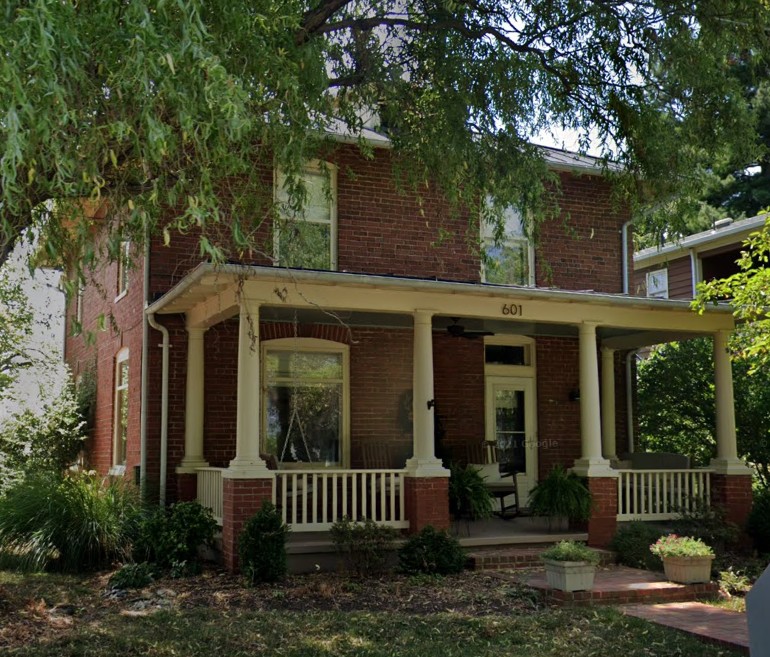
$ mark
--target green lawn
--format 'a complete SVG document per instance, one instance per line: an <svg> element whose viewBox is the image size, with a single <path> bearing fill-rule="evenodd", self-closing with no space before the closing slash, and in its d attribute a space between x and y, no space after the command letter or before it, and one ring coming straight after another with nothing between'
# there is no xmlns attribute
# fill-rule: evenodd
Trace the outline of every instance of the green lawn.
<svg viewBox="0 0 770 657"><path fill-rule="evenodd" d="M509 610L495 606L493 612L463 597L463 584L473 582L478 597L479 574L466 574L455 579L388 582L334 586L309 584L319 580L296 578L292 584L242 591L226 576L180 581L165 580L152 588L176 588L174 607L144 616L126 615L126 603L142 594L131 594L123 600L106 600L101 594L105 579L0 574L0 654L23 657L124 657L128 656L179 657L281 655L293 657L341 655L439 657L509 657L654 656L711 657L734 654L675 632L626 617L614 608L570 609L547 608L533 603L514 580L488 577L491 598L499 594L512 601ZM442 611L407 613L405 603L417 596L441 598ZM355 607L354 595L367 596L362 610L319 609L319 594L333 608L338 596L347 596L346 607ZM50 611L58 605L68 612L64 618ZM459 611L451 611L454 594ZM303 611L302 596L306 596L308 611ZM384 597L374 603L379 589ZM285 604L292 609L269 608Z"/></svg>

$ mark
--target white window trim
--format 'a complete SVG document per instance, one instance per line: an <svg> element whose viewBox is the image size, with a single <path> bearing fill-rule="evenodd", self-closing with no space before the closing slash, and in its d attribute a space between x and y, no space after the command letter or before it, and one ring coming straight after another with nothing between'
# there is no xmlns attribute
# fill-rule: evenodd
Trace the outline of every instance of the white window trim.
<svg viewBox="0 0 770 657"><path fill-rule="evenodd" d="M515 346L522 346L528 349L529 364L525 365L515 365L487 364L485 358L484 367L485 376L503 376L525 378L534 378L536 374L536 344L535 339L527 336L513 335L484 336L484 348L488 345Z"/></svg>
<svg viewBox="0 0 770 657"><path fill-rule="evenodd" d="M531 239L525 235L521 237L511 237L505 238L501 243L496 243L493 238L485 233L485 228L489 228L488 223L486 227L482 218L479 223L479 229L481 257L481 281L486 284L486 265L484 256L485 252L485 245L489 243L500 246L517 243L526 243L527 249L528 271L527 282L524 284L528 287L535 287L536 283L535 272L535 248Z"/></svg>
<svg viewBox="0 0 770 657"><path fill-rule="evenodd" d="M337 167L332 163L315 160L310 162L304 167L304 171L312 173L320 173L325 171L329 176L328 180L330 195L329 201L330 207L330 271L338 271L338 227L337 204L338 193L337 184ZM273 237L273 266L281 266L279 249L280 241L280 221L274 226ZM280 203L279 194L279 179L281 172L279 168L274 168L273 175L273 199L276 206ZM327 223L325 222L315 222L304 219L295 219L295 221L308 221L312 223Z"/></svg>
<svg viewBox="0 0 770 657"><path fill-rule="evenodd" d="M261 406L261 428L260 451L265 449L264 441L267 436L267 405L265 396L268 388L266 369L267 351L340 353L342 357L342 394L340 450L341 465L333 467L345 469L350 467L350 350L348 344L316 338L295 338L291 337L262 341L261 346L261 384L262 396L260 400ZM283 469L317 469L322 466L318 463L301 463L281 465L279 460L279 467Z"/></svg>
<svg viewBox="0 0 770 657"><path fill-rule="evenodd" d="M669 298L668 273L667 267L656 270L647 272L645 276L646 292L648 298L661 298L665 299ZM650 284L653 280L653 285Z"/></svg>
<svg viewBox="0 0 770 657"><path fill-rule="evenodd" d="M130 388L128 379L123 386L120 383L120 370L123 363L127 362L129 358L129 349L125 346L117 354L115 358L114 379L114 393L113 397L114 401L113 418L113 437L112 466L109 472L112 475L121 475L125 473L125 468L126 464L125 460L121 462L117 461L119 451L120 431L120 413L119 396L122 390L128 391ZM129 367L128 377L130 380L130 365ZM129 403L127 398L126 403Z"/></svg>
<svg viewBox="0 0 770 657"><path fill-rule="evenodd" d="M117 290L118 294L115 298L114 302L118 302L128 294L129 286L129 271L131 240L121 240L118 259Z"/></svg>

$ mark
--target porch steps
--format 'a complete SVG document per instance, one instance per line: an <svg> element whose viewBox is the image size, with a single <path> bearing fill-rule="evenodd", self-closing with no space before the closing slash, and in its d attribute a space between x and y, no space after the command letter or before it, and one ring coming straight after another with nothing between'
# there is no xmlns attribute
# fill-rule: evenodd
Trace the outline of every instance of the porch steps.
<svg viewBox="0 0 770 657"><path fill-rule="evenodd" d="M684 585L667 581L662 573L617 566L601 567L597 570L593 590L587 591L563 592L548 587L544 571L534 574L527 580L527 584L540 592L546 602L561 606L588 606L600 604L653 604L691 601L716 597L719 588L716 582Z"/></svg>
<svg viewBox="0 0 770 657"><path fill-rule="evenodd" d="M553 544L549 542L534 545L485 548L476 549L468 554L467 567L472 570L482 571L499 570L516 570L542 568L540 554ZM605 565L614 563L616 558L614 552L599 550L601 557L601 563Z"/></svg>

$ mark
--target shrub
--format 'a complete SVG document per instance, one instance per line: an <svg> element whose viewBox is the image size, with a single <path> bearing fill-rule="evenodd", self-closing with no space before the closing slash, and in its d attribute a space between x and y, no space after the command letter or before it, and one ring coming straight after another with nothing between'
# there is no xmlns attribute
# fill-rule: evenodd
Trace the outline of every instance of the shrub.
<svg viewBox="0 0 770 657"><path fill-rule="evenodd" d="M385 569L389 553L393 550L395 540L398 536L398 531L391 527L380 525L368 518L362 522L354 523L349 517L344 517L333 524L330 532L332 540L345 565L346 569L360 577L381 574Z"/></svg>
<svg viewBox="0 0 770 657"><path fill-rule="evenodd" d="M446 574L459 573L464 569L466 558L464 551L457 540L446 532L437 530L429 525L416 534L411 536L399 551L400 570L408 574L424 573L429 574Z"/></svg>
<svg viewBox="0 0 770 657"><path fill-rule="evenodd" d="M571 541L562 541L545 550L540 557L545 560L558 561L571 561L573 562L584 561L594 565L598 564L600 559L599 554L582 543Z"/></svg>
<svg viewBox="0 0 770 657"><path fill-rule="evenodd" d="M92 474L72 473L67 476L43 475L29 477L11 488L0 500L0 551L10 554L21 569L29 570L56 569L72 572L103 567L116 560L125 560L130 556L131 544L135 536L139 514L139 502L134 489L120 481L105 484L99 477Z"/></svg>
<svg viewBox="0 0 770 657"><path fill-rule="evenodd" d="M152 564L145 562L139 563L130 563L124 565L110 577L108 584L109 588L122 590L142 588L148 585L153 581L155 574Z"/></svg>
<svg viewBox="0 0 770 657"><path fill-rule="evenodd" d="M620 527L613 538L610 547L617 553L619 562L624 565L635 568L644 568L650 570L661 571L663 567L660 558L650 552L650 545L654 544L659 538L667 533L656 526L641 522L629 522Z"/></svg>
<svg viewBox="0 0 770 657"><path fill-rule="evenodd" d="M261 509L246 523L239 539L239 551L241 570L247 581L251 585L260 582L268 582L277 581L285 577L287 570L286 538L289 531L288 527L282 522L281 516L272 503L264 502Z"/></svg>
<svg viewBox="0 0 770 657"><path fill-rule="evenodd" d="M752 537L755 547L759 552L764 554L770 552L770 489L765 489L760 492L755 494L751 511L748 518L747 527L748 534Z"/></svg>
<svg viewBox="0 0 770 657"><path fill-rule="evenodd" d="M711 507L702 506L690 511L680 512L680 517L672 523L672 529L676 534L690 536L700 539L704 542L713 547L714 551L719 554L723 553L731 546L737 543L739 536L739 528L727 519L724 509L717 507Z"/></svg>
<svg viewBox="0 0 770 657"><path fill-rule="evenodd" d="M198 547L202 544L211 544L217 526L210 509L203 507L197 502L179 502L168 508L157 508L147 513L142 521L134 555L143 560L151 561L164 568L169 568L176 563L196 561Z"/></svg>
<svg viewBox="0 0 770 657"><path fill-rule="evenodd" d="M453 462L450 466L450 477L448 490L450 511L457 518L464 517L476 520L490 517L492 513L492 497L486 487L480 470L469 465L463 466Z"/></svg>

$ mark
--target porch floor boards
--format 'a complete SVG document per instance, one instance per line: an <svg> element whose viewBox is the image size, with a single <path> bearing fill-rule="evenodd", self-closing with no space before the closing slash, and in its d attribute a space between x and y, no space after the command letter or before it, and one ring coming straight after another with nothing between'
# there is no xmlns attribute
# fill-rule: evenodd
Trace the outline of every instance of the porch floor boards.
<svg viewBox="0 0 770 657"><path fill-rule="evenodd" d="M715 582L685 585L667 581L662 573L641 570L620 566L598 567L593 589L589 591L564 592L555 590L548 586L544 571L532 575L527 581L528 585L540 591L545 599L552 604L569 606L574 605L585 606L599 604L645 604L687 602L716 596L719 585Z"/></svg>

